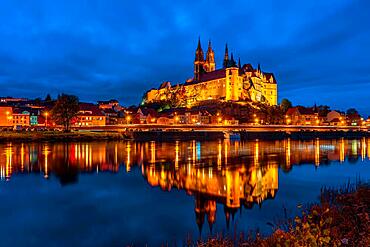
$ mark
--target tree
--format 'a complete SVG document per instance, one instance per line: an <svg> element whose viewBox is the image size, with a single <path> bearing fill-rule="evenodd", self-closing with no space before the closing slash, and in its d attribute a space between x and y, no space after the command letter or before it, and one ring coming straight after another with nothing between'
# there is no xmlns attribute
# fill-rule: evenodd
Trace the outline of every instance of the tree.
<svg viewBox="0 0 370 247"><path fill-rule="evenodd" d="M358 115L358 111L354 108L349 108L346 113L348 115Z"/></svg>
<svg viewBox="0 0 370 247"><path fill-rule="evenodd" d="M280 106L284 114L286 113L288 109L292 107L292 105L291 101L287 100L289 99L284 98L284 100L283 98L280 104Z"/></svg>
<svg viewBox="0 0 370 247"><path fill-rule="evenodd" d="M326 117L329 112L330 112L330 107L326 105L321 105L317 107L316 108L316 109L320 117L321 116Z"/></svg>
<svg viewBox="0 0 370 247"><path fill-rule="evenodd" d="M37 97L39 98L34 99L34 103L37 105L40 105L41 103L41 98Z"/></svg>
<svg viewBox="0 0 370 247"><path fill-rule="evenodd" d="M79 110L79 101L77 97L73 95L61 94L63 95L58 96L58 98L55 105L52 110L52 116L56 123L62 125L67 133L70 129L71 122L74 117L76 117L77 114Z"/></svg>

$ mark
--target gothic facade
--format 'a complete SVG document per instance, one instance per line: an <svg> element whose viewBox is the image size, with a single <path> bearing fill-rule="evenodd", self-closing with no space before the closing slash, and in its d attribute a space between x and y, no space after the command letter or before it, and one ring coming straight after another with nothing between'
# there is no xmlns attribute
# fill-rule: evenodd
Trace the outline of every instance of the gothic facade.
<svg viewBox="0 0 370 247"><path fill-rule="evenodd" d="M169 82L162 83L158 89L152 89L147 92L143 98L144 103L150 103L164 101L170 101L180 106L190 106L199 102L208 100L231 101L237 102L242 101L262 102L271 105L277 105L277 83L273 73L267 73L262 71L259 64L256 69L250 64L241 65L240 58L237 64L233 57L233 53L229 54L228 48L226 44L222 68L216 69L215 54L212 48L211 42L208 43L208 48L205 56L199 39L198 45L195 53L194 68L194 77L181 84L177 84L173 85Z"/></svg>

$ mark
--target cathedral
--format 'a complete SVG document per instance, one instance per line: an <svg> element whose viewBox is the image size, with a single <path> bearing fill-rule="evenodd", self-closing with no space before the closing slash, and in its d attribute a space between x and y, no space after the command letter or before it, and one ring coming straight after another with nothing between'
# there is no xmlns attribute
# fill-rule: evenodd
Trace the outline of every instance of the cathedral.
<svg viewBox="0 0 370 247"><path fill-rule="evenodd" d="M212 48L211 42L209 40L207 52L205 57L199 38L197 48L195 52L194 69L194 77L185 81L185 83L173 85L169 82L163 82L158 89L150 89L144 96L143 103L149 103L162 102L166 101L178 106L191 106L203 101L211 100L239 102L244 101L248 101L265 103L271 105L277 105L277 83L273 74L261 71L260 64L256 69L250 64L241 65L240 58L237 64L231 52L230 57L227 44L226 45L222 68L216 69L215 54Z"/></svg>

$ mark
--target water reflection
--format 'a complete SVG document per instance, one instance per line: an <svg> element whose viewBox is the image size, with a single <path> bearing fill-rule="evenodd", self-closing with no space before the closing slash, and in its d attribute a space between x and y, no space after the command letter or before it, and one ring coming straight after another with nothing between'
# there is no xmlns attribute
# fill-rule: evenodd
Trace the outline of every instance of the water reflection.
<svg viewBox="0 0 370 247"><path fill-rule="evenodd" d="M200 230L206 219L211 229L216 220L216 211L219 203L223 209L227 223L239 208L251 208L255 204L260 205L264 200L275 197L279 186L278 168L287 172L301 164L311 164L317 167L328 164L333 161L343 162L347 160L351 162L368 159L370 155L370 139L363 139L357 140L328 140L294 141L289 139L275 142L259 141L242 142L236 141L199 142L195 141L167 143L149 142L145 143L127 142L87 143L25 143L19 144L9 143L0 145L0 180L8 181L14 176L22 174L37 174L46 179L58 179L62 185L76 183L80 173L130 172L133 168L139 168L143 176L151 186L158 187L168 192L173 189L184 190L195 199L194 209L196 220Z"/></svg>

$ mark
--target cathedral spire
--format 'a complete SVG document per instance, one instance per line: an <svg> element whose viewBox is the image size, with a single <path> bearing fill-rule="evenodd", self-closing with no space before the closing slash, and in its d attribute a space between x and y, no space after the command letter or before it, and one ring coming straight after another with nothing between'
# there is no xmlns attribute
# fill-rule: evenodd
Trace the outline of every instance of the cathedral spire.
<svg viewBox="0 0 370 247"><path fill-rule="evenodd" d="M208 47L206 55L206 60L204 66L204 67L207 72L214 71L215 69L215 65L214 52L212 48L211 42L209 39L208 46Z"/></svg>
<svg viewBox="0 0 370 247"><path fill-rule="evenodd" d="M228 46L226 42L225 48L225 52L223 64L223 67L226 68L228 67L229 60L228 55Z"/></svg>
<svg viewBox="0 0 370 247"><path fill-rule="evenodd" d="M204 61L204 55L201 45L200 36L198 39L198 43L196 51L195 61Z"/></svg>
<svg viewBox="0 0 370 247"><path fill-rule="evenodd" d="M194 68L194 78L197 82L198 81L200 80L200 76L204 71L204 70L203 66L205 62L204 59L204 54L201 45L200 36L198 39L198 43L197 48L195 53Z"/></svg>
<svg viewBox="0 0 370 247"><path fill-rule="evenodd" d="M240 70L241 68L241 63L240 56L238 60L238 66Z"/></svg>
<svg viewBox="0 0 370 247"><path fill-rule="evenodd" d="M231 53L231 58L229 62L229 66L227 67L236 67L236 63L233 56L233 53Z"/></svg>

